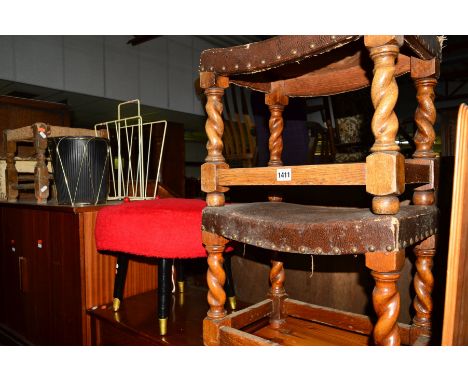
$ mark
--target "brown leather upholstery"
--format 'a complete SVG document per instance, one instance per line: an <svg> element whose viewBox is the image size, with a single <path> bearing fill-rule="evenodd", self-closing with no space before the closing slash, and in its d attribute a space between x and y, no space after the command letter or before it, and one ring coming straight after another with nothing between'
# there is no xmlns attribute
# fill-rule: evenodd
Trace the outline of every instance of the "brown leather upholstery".
<svg viewBox="0 0 468 382"><path fill-rule="evenodd" d="M433 206L403 206L396 215L373 215L368 208L353 208L310 206L287 203L280 203L258 202L260 203L234 204L218 207L206 207L202 219L203 229L230 239L267 249L291 253L333 255L362 253L375 251L382 252L402 249L430 236L437 230L437 208Z"/></svg>
<svg viewBox="0 0 468 382"><path fill-rule="evenodd" d="M372 77L372 64L365 49L358 40L363 36L337 36L280 36L259 42L226 48L209 49L202 52L200 60L200 72L214 72L221 76L228 76L232 83L268 93L274 81L283 81L285 96L319 96L336 94L346 91L356 90L370 85ZM398 57L395 76L399 76L410 71L410 56L417 57L421 59L440 58L442 47L437 36L404 36L404 44ZM343 76L344 80L338 78Z"/></svg>

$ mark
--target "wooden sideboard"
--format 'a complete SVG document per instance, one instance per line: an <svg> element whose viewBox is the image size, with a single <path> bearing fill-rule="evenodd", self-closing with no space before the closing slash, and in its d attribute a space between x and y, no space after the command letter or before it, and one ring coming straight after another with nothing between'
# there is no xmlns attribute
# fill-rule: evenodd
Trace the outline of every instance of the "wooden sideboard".
<svg viewBox="0 0 468 382"><path fill-rule="evenodd" d="M112 301L112 296L116 258L111 255L101 254L96 251L94 236L95 221L99 206L80 207L60 206L52 204L40 205L24 202L10 203L0 202L0 329L25 343L40 345L91 345L90 318L85 311ZM131 296L157 288L157 266L149 261L143 262L136 259L130 261L124 296Z"/></svg>

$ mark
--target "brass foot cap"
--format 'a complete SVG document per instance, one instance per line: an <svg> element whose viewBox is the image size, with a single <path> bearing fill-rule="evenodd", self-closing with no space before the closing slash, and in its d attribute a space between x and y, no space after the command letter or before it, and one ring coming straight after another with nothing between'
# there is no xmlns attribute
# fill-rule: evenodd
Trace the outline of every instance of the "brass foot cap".
<svg viewBox="0 0 468 382"><path fill-rule="evenodd" d="M113 308L114 312L117 312L119 310L120 306L120 299L116 298L114 298L113 301Z"/></svg>
<svg viewBox="0 0 468 382"><path fill-rule="evenodd" d="M160 317L159 322L160 335L166 335L167 331L167 323L168 319L166 318L161 318Z"/></svg>
<svg viewBox="0 0 468 382"><path fill-rule="evenodd" d="M232 310L235 310L237 305L236 297L234 296L228 298L229 304Z"/></svg>
<svg viewBox="0 0 468 382"><path fill-rule="evenodd" d="M178 281L177 284L178 284L178 288L180 293L184 293L185 283L184 281Z"/></svg>

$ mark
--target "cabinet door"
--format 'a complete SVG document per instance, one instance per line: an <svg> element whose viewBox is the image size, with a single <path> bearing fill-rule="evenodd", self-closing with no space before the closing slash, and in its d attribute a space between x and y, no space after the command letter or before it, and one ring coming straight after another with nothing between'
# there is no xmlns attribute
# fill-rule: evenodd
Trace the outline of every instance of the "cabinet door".
<svg viewBox="0 0 468 382"><path fill-rule="evenodd" d="M29 264L28 264L22 238L21 228L24 220L24 214L22 210L7 208L1 208L2 235L1 252L2 272L1 276L2 310L1 319L3 324L21 336L26 337L25 304L25 296L29 287L27 272Z"/></svg>
<svg viewBox="0 0 468 382"><path fill-rule="evenodd" d="M50 213L45 210L25 209L23 215L22 230L24 250L26 258L28 287L24 296L27 338L33 343L39 345L51 345L52 322L51 318L53 314L52 301L51 296L53 292L51 286L51 248L53 245L49 231L49 219Z"/></svg>
<svg viewBox="0 0 468 382"><path fill-rule="evenodd" d="M49 228L51 244L50 250L51 260L51 275L50 282L52 290L51 298L53 311L51 315L51 320L53 329L51 336L54 345L79 345L83 343L83 329L85 313L82 302L81 290L79 218L77 214L67 212L51 211L49 218Z"/></svg>

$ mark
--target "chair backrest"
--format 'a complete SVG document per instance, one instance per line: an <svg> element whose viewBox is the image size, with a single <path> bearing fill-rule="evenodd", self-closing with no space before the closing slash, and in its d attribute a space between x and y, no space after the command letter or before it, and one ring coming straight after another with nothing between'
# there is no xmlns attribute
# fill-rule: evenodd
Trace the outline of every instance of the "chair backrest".
<svg viewBox="0 0 468 382"><path fill-rule="evenodd" d="M265 185L286 186L309 185L366 185L366 191L373 196L372 211L377 214L393 214L399 211L399 196L405 191L405 184L424 184L415 191L414 204L433 204L437 162L432 148L435 136L433 126L435 120L434 91L439 72L438 68L441 56L441 41L435 36L343 36L279 36L261 42L230 48L206 50L201 54L200 85L206 92L208 117L206 125L208 140L208 155L202 169L202 190L207 192L208 206L224 205L223 192L233 185ZM375 111L372 119L371 126L375 141L365 162L283 167L281 156L283 145L282 133L284 126L282 114L291 97L315 97L354 91L371 86L370 94ZM224 92L233 84L265 93L265 102L270 111L270 138L269 142L270 160L267 167L248 169L229 168L223 157L223 126L218 115L222 113L222 99ZM415 137L416 149L413 159L406 160L401 154L395 140L398 129L398 119L393 109L396 103L398 88L395 77L411 72L417 91L418 108L415 114L417 132Z"/></svg>
<svg viewBox="0 0 468 382"><path fill-rule="evenodd" d="M256 145L254 119L250 97L251 90L246 88L233 87L228 89L225 94L225 106L223 110L223 117L225 125L225 157L227 162L233 167L251 167L255 165L256 159Z"/></svg>

